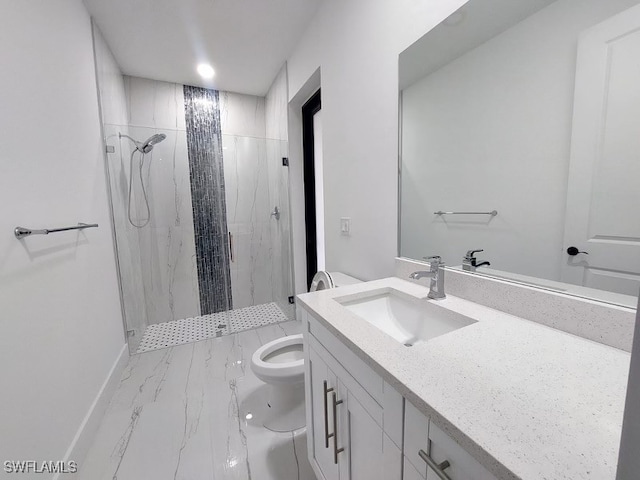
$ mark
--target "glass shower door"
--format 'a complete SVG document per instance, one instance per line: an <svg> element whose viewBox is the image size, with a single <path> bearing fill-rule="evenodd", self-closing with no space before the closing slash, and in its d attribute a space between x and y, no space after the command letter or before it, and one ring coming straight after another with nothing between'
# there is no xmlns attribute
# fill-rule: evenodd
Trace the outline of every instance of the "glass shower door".
<svg viewBox="0 0 640 480"><path fill-rule="evenodd" d="M287 299L292 293L291 255L290 242L288 178L288 167L284 166L282 158L287 156L288 142L244 136L223 135L223 151L225 178L225 189L231 258L231 269L233 304L234 309L274 302L290 318L294 318Z"/></svg>

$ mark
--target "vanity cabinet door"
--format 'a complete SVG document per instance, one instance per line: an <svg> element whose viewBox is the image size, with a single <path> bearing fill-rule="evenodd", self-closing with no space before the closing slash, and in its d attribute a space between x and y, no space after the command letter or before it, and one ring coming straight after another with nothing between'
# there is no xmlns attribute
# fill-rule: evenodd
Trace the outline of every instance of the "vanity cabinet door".
<svg viewBox="0 0 640 480"><path fill-rule="evenodd" d="M393 460L389 461L392 465L386 465L385 459L389 460L389 455L385 455L384 447L385 442L383 429L374 419L365 408L354 393L346 389L341 383L338 390L338 399L343 401L337 406L339 423L338 430L337 447L344 450L337 454L340 467L340 480L400 480L401 469L400 465L401 457L399 449L397 455L397 469L393 468ZM387 445L391 447L396 447L388 440ZM391 451L391 457L396 458Z"/></svg>
<svg viewBox="0 0 640 480"><path fill-rule="evenodd" d="M330 389L337 389L337 377L312 347L308 349L309 353L307 375L305 381L310 381L306 392L311 401L306 404L312 408L307 410L308 438L309 459L316 474L320 480L339 480L339 475L338 465L334 462L333 444L330 437L327 445L326 435L333 433L333 411L331 403L331 392L325 392Z"/></svg>

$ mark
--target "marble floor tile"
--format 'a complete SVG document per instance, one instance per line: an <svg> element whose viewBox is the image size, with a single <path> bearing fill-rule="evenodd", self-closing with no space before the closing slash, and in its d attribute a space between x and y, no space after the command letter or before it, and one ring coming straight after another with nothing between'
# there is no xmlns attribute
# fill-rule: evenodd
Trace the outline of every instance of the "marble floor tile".
<svg viewBox="0 0 640 480"><path fill-rule="evenodd" d="M274 433L262 427L268 387L255 376L249 367L252 353L263 344L281 336L300 333L300 325L295 320L266 326L233 334L132 356L88 454L75 477L84 480L204 479L225 480L316 480L306 457L306 428L290 433Z"/></svg>

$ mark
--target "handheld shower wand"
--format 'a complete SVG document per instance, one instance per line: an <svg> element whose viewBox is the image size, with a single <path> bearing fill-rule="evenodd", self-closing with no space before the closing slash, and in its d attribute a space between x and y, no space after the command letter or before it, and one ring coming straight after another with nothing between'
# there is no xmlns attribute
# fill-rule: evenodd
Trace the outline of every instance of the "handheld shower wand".
<svg viewBox="0 0 640 480"><path fill-rule="evenodd" d="M142 176L142 172L144 163L145 155L153 150L154 146L166 139L166 134L155 134L150 137L144 142L140 142L125 134L118 133L119 138L126 138L133 142L136 147L131 153L130 162L128 201L128 219L130 224L137 228L141 228L147 225L150 220L150 210L148 198L146 190ZM131 210L131 206L133 175L133 158L136 151L140 153L141 159L140 157L139 173L141 186L147 212L147 217L143 224L139 225L132 220Z"/></svg>

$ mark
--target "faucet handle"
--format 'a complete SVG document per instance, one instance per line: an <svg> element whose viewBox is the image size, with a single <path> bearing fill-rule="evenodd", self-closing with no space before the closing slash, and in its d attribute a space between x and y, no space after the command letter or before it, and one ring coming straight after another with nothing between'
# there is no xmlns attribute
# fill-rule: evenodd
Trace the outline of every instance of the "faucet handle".
<svg viewBox="0 0 640 480"><path fill-rule="evenodd" d="M473 259L476 253L482 252L485 250L481 249L476 249L478 250L471 250L467 251L465 259Z"/></svg>

